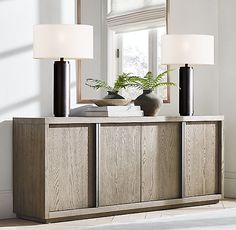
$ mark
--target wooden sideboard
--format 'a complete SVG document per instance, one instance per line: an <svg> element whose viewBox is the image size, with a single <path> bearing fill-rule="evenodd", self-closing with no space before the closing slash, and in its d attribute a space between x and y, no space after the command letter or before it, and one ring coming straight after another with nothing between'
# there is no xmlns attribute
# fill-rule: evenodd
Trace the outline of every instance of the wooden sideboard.
<svg viewBox="0 0 236 230"><path fill-rule="evenodd" d="M14 173L14 211L18 217L35 220L46 223L56 221L76 219L172 208L194 205L216 203L223 197L223 180L224 176L223 149L223 116L166 117L157 116L159 117L105 118L90 118L86 117L70 118L14 118L13 125Z"/></svg>

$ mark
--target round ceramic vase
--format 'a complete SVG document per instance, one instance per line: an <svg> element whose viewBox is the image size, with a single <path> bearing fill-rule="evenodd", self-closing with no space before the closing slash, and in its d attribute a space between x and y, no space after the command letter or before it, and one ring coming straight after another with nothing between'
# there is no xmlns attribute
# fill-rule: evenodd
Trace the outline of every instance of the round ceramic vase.
<svg viewBox="0 0 236 230"><path fill-rule="evenodd" d="M144 116L157 116L163 103L162 99L157 96L152 90L143 90L143 94L142 94L138 97L135 99L134 103L136 106L140 106L141 108L144 112Z"/></svg>

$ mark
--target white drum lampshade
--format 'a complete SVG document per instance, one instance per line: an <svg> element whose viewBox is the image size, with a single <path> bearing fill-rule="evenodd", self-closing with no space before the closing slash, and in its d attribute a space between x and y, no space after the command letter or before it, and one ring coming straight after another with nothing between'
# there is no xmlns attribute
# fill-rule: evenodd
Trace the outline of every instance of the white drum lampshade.
<svg viewBox="0 0 236 230"><path fill-rule="evenodd" d="M54 63L54 116L59 117L68 117L70 114L70 66L69 62L63 59L89 59L93 58L93 27L89 25L73 24L75 25L51 24L42 24L40 25L35 25L33 33L33 54L34 58L43 59L57 59Z"/></svg>
<svg viewBox="0 0 236 230"><path fill-rule="evenodd" d="M161 63L163 64L182 65L179 70L179 112L181 116L190 116L194 114L194 105L193 68L187 65L209 65L214 64L214 37L210 35L203 35L181 34L162 35L161 48Z"/></svg>
<svg viewBox="0 0 236 230"><path fill-rule="evenodd" d="M93 58L93 27L89 25L81 25L77 24L73 25L53 24L43 24L34 26L34 31L33 35L34 39L34 47L33 52L34 58L43 59L56 59L60 58L71 59L87 59Z"/></svg>
<svg viewBox="0 0 236 230"><path fill-rule="evenodd" d="M181 34L166 35L162 36L162 40L161 45L162 49L161 56L161 64L184 64L195 65L214 64L214 37L210 35L199 35L185 34L187 35Z"/></svg>

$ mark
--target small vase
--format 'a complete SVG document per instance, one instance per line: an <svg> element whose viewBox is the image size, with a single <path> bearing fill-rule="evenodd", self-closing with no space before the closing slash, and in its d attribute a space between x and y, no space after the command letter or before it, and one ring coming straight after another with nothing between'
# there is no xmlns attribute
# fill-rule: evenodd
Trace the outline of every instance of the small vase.
<svg viewBox="0 0 236 230"><path fill-rule="evenodd" d="M152 92L152 90L143 90L143 94L142 94L138 97L135 99L134 103L136 106L140 106L141 108L144 112L144 116L157 116L158 113L163 103L162 99L158 97L155 93Z"/></svg>
<svg viewBox="0 0 236 230"><path fill-rule="evenodd" d="M117 91L108 91L107 93L109 94L105 96L104 99L126 99L117 93L119 92Z"/></svg>

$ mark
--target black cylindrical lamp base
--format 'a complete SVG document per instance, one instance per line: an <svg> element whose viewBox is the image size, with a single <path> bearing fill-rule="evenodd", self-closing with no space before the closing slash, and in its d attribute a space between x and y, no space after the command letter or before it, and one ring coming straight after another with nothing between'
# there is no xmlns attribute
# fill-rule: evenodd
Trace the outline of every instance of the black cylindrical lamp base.
<svg viewBox="0 0 236 230"><path fill-rule="evenodd" d="M181 116L192 116L194 113L194 97L193 78L193 68L186 65L184 66L186 67L180 67L179 72L179 112Z"/></svg>
<svg viewBox="0 0 236 230"><path fill-rule="evenodd" d="M69 62L67 62L62 59L59 61L55 61L54 66L54 116L57 117L68 117L70 112L70 67Z"/></svg>

